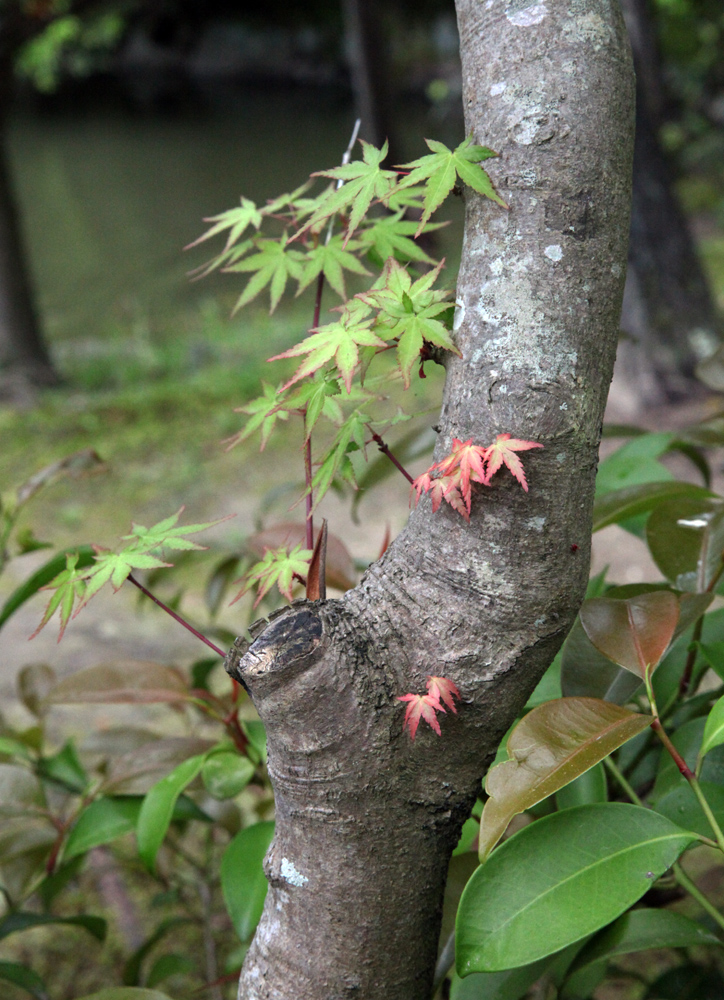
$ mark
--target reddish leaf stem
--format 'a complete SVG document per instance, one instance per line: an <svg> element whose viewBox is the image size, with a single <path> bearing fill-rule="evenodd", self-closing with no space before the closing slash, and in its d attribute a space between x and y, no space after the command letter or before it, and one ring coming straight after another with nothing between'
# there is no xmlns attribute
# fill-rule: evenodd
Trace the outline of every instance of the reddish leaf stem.
<svg viewBox="0 0 724 1000"><path fill-rule="evenodd" d="M663 726L658 718L654 718L651 727L666 748L683 777L690 782L696 778L681 755L671 741Z"/></svg>
<svg viewBox="0 0 724 1000"><path fill-rule="evenodd" d="M225 658L226 653L222 650L154 595L143 585L130 574L127 579L151 600L180 624L203 642L222 658Z"/></svg>
<svg viewBox="0 0 724 1000"><path fill-rule="evenodd" d="M224 718L223 722L232 740L240 753L244 754L248 745L248 739L241 726L238 719L238 709L235 708Z"/></svg>
<svg viewBox="0 0 724 1000"><path fill-rule="evenodd" d="M312 511L313 507L312 474L311 434L305 442L304 460L305 466L305 481L307 490L306 499L306 548L310 550L314 549L314 542L313 519Z"/></svg>
<svg viewBox="0 0 724 1000"><path fill-rule="evenodd" d="M411 485L414 481L413 478L402 465L390 450L380 435L375 432L368 424L367 427L379 449L388 458L407 480Z"/></svg>

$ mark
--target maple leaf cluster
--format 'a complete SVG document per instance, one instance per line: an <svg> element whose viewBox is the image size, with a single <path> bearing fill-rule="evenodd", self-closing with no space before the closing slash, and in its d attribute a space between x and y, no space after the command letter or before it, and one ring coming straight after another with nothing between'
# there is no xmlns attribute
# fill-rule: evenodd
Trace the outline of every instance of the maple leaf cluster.
<svg viewBox="0 0 724 1000"><path fill-rule="evenodd" d="M410 489L416 493L415 506L423 493L431 493L433 513L437 511L444 500L468 521L471 507L471 492L472 482L488 486L492 477L504 464L527 493L528 487L522 463L516 452L544 447L540 443L511 438L510 434L504 433L497 436L495 442L489 446L472 445L472 438L464 442L457 438L453 439L451 452L414 480Z"/></svg>
<svg viewBox="0 0 724 1000"><path fill-rule="evenodd" d="M56 610L60 609L60 642L71 617L76 617L79 613L106 583L110 583L114 591L118 591L123 583L134 570L149 570L173 565L161 558L164 549L181 551L202 550L206 547L190 540L184 536L211 528L227 518L222 518L212 522L178 526L177 522L184 508L150 528L134 523L130 534L122 537L126 544L119 547L115 552L93 545L94 554L93 564L81 563L79 552L69 552L66 557L66 568L41 589L54 591L41 622L30 638L34 638L50 620Z"/></svg>
<svg viewBox="0 0 724 1000"><path fill-rule="evenodd" d="M455 698L460 699L460 693L456 685L447 678L435 676L427 676L427 694L419 695L409 693L402 696L398 696L398 700L408 703L403 723L403 730L408 729L412 740L414 740L420 720L424 720L437 734L441 736L441 730L437 717L437 712L446 712L445 705L456 715L457 711L454 702Z"/></svg>
<svg viewBox="0 0 724 1000"><path fill-rule="evenodd" d="M258 591L253 607L256 608L262 599L275 584L282 595L291 602L293 598L292 589L295 581L305 583L313 550L303 549L300 543L290 549L286 544L275 549L269 548L265 551L263 559L251 567L243 576L243 587L230 603L234 604L256 584Z"/></svg>

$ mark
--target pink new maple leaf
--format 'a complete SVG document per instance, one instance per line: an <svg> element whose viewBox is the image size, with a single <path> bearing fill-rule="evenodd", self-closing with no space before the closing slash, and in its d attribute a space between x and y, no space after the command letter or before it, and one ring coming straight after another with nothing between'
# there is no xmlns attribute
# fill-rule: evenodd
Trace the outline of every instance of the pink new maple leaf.
<svg viewBox="0 0 724 1000"><path fill-rule="evenodd" d="M428 676L427 681L427 688L429 696L434 699L443 711L440 700L455 714L457 714L457 710L454 703L455 698L460 699L460 693L456 685L447 678L435 676Z"/></svg>
<svg viewBox="0 0 724 1000"><path fill-rule="evenodd" d="M486 483L484 460L486 449L472 444L472 438L464 442L453 437L451 453L433 467L441 472L443 476L459 475L459 481L457 485L469 514L471 503L471 482Z"/></svg>
<svg viewBox="0 0 724 1000"><path fill-rule="evenodd" d="M447 678L435 676L427 676L427 695L416 695L411 693L398 697L398 700L408 703L403 724L403 729L409 729L411 739L414 740L420 720L424 720L440 736L441 731L436 712L446 712L443 703L457 715L453 699L461 697L459 691L455 684Z"/></svg>
<svg viewBox="0 0 724 1000"><path fill-rule="evenodd" d="M495 442L485 450L486 470L486 476L485 480L487 484L504 463L526 492L529 491L522 463L515 452L544 447L540 444L535 442L516 439L512 439L508 433L498 435Z"/></svg>
<svg viewBox="0 0 724 1000"><path fill-rule="evenodd" d="M398 700L409 703L406 710L403 725L403 730L408 727L412 741L414 740L420 719L424 719L438 735L441 735L441 729L435 713L441 709L439 701L434 700L430 695L422 695L408 694L403 696L399 696Z"/></svg>
<svg viewBox="0 0 724 1000"><path fill-rule="evenodd" d="M411 492L416 491L415 507L423 492L431 494L433 514L438 510L443 499L449 504L469 522L469 515L458 485L460 478L459 470L453 475L434 478L430 477L430 472L435 470L435 465L431 469L417 477L412 483Z"/></svg>

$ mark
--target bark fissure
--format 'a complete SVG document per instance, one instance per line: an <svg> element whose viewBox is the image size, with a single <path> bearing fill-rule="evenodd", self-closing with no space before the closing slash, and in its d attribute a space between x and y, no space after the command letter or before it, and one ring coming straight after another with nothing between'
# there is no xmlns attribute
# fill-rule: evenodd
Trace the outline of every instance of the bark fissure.
<svg viewBox="0 0 724 1000"><path fill-rule="evenodd" d="M245 1000L330 1000L338 998L427 1000L431 988L446 870L451 850L497 745L555 654L574 618L588 578L591 512L602 415L615 353L626 255L632 138L633 84L627 40L617 3L588 0L491 0L458 0L467 131L502 154L489 168L511 211L504 212L467 191L464 256L458 282L455 333L463 358L449 358L436 457L448 452L453 436L488 444L500 432L541 442L545 449L526 455L530 493L502 474L474 494L470 525L446 506L433 515L426 497L412 513L406 529L352 591L337 601L297 604L254 633L253 644L230 655L227 666L247 686L267 730L270 772L276 793L277 829L267 861L270 886L264 913L242 973L239 996ZM443 738L421 728L414 743L402 731L401 694L424 690L427 674L446 675L462 693L459 714L442 717Z"/></svg>

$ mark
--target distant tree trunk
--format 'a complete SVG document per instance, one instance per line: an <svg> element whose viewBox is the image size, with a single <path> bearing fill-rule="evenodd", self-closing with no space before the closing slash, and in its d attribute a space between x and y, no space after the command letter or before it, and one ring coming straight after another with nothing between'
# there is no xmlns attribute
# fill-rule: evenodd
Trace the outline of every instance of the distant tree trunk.
<svg viewBox="0 0 724 1000"><path fill-rule="evenodd" d="M19 219L6 157L5 142L7 115L12 95L13 77L13 61L16 45L15 33L6 16L0 22L0 381L18 378L35 386L47 386L57 384L59 380L44 342L34 305Z"/></svg>
<svg viewBox="0 0 724 1000"><path fill-rule="evenodd" d="M717 346L722 330L694 243L673 187L674 174L658 141L658 131L666 116L666 99L655 35L646 0L623 0L624 14L633 49L637 80L637 104L631 235L621 328L634 339L621 345L618 369L635 385L640 402L652 404L689 396L699 388L693 373L698 361Z"/></svg>
<svg viewBox="0 0 724 1000"><path fill-rule="evenodd" d="M362 138L380 147L386 139L390 142L390 162L399 163L399 155L396 150L391 121L392 92L391 65L388 49L388 42L384 28L384 13L378 0L342 0L342 7L347 55L357 115L362 121L360 134Z"/></svg>

